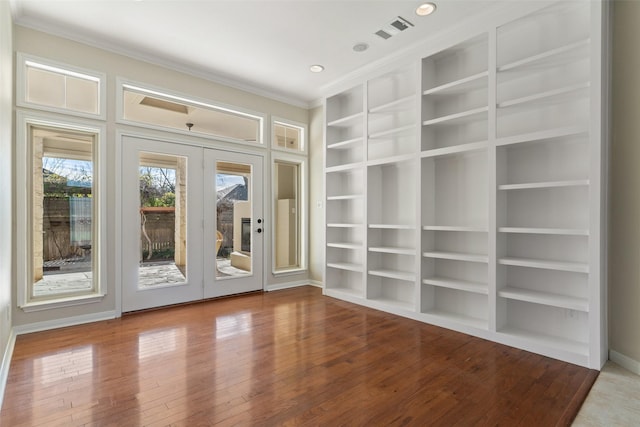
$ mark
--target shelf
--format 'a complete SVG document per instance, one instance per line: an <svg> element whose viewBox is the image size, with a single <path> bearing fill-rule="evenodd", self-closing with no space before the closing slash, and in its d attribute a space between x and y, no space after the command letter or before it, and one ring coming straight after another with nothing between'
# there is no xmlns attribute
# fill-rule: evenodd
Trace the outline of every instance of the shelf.
<svg viewBox="0 0 640 427"><path fill-rule="evenodd" d="M388 278L406 281L415 282L416 278L415 273L403 271L384 269L377 270L372 270L368 271L369 276L370 275Z"/></svg>
<svg viewBox="0 0 640 427"><path fill-rule="evenodd" d="M451 279L442 277L431 277L422 280L422 284L458 290L475 293L479 294L488 295L488 286L486 283L482 283Z"/></svg>
<svg viewBox="0 0 640 427"><path fill-rule="evenodd" d="M337 142L333 143L327 145L327 149L341 150L353 148L355 146L359 144L362 144L363 138L361 137L351 139Z"/></svg>
<svg viewBox="0 0 640 427"><path fill-rule="evenodd" d="M335 242L337 243L327 243L327 247L334 248L355 250L362 249L362 244L346 243L347 242L343 243Z"/></svg>
<svg viewBox="0 0 640 427"><path fill-rule="evenodd" d="M436 118L423 121L423 126L427 126L443 124L452 124L467 121L472 121L478 119L480 115L482 115L488 112L488 106L477 108Z"/></svg>
<svg viewBox="0 0 640 427"><path fill-rule="evenodd" d="M499 146L511 145L515 144L546 141L558 138L569 137L582 135L587 136L589 131L583 127L575 126L568 126L559 128L549 129L523 134L500 138L496 140L496 145Z"/></svg>
<svg viewBox="0 0 640 427"><path fill-rule="evenodd" d="M405 310L414 311L415 309L412 303L411 303L390 298L379 297L374 298L370 298L370 301L376 302L382 304L391 306Z"/></svg>
<svg viewBox="0 0 640 427"><path fill-rule="evenodd" d="M523 330L518 328L510 327L506 327L499 330L499 333L508 335L525 340L529 343L537 346L541 346L582 356L587 357L589 353L589 346L585 343L572 340L568 338L561 338L543 334Z"/></svg>
<svg viewBox="0 0 640 427"><path fill-rule="evenodd" d="M465 325L484 330L488 329L488 321L458 314L443 311L443 310L434 309L432 310L423 311L423 313L427 315L436 317L446 321Z"/></svg>
<svg viewBox="0 0 640 427"><path fill-rule="evenodd" d="M367 162L367 166L378 166L395 163L399 163L403 162L410 161L416 158L416 154L410 153L412 154L406 154L374 160L370 160Z"/></svg>
<svg viewBox="0 0 640 427"><path fill-rule="evenodd" d="M506 257L498 260L498 263L502 265L517 266L534 268L583 273L589 273L589 267L587 263L567 262L562 262L554 261L523 258L518 258Z"/></svg>
<svg viewBox="0 0 640 427"><path fill-rule="evenodd" d="M488 77L488 71L484 71L455 81L450 82L428 89L423 92L423 95L445 95L461 93L489 86L488 85L486 80L482 80Z"/></svg>
<svg viewBox="0 0 640 427"><path fill-rule="evenodd" d="M337 119L327 123L327 126L332 127L350 127L356 125L359 121L361 122L364 116L363 112L359 112L354 114Z"/></svg>
<svg viewBox="0 0 640 427"><path fill-rule="evenodd" d="M459 253L449 252L431 251L423 252L423 257L430 258L434 258L452 260L464 261L482 263L488 263L488 256L484 255Z"/></svg>
<svg viewBox="0 0 640 427"><path fill-rule="evenodd" d="M411 110L411 102L415 100L415 95L411 95L407 96L369 109L369 114L384 113L388 113L393 112Z"/></svg>
<svg viewBox="0 0 640 427"><path fill-rule="evenodd" d="M327 263L326 266L332 268L351 271L358 272L363 272L363 266L359 264L347 263Z"/></svg>
<svg viewBox="0 0 640 427"><path fill-rule="evenodd" d="M553 99L576 92L588 89L591 83L587 82L585 83L580 83L560 88L538 93L498 103L497 108L503 108L512 107L528 103Z"/></svg>
<svg viewBox="0 0 640 427"><path fill-rule="evenodd" d="M327 223L327 228L357 228L362 226L362 224L346 223Z"/></svg>
<svg viewBox="0 0 640 427"><path fill-rule="evenodd" d="M502 233L517 233L526 234L549 235L581 236L588 236L590 232L586 229L574 229L552 228L542 228L520 227L499 227L498 231Z"/></svg>
<svg viewBox="0 0 640 427"><path fill-rule="evenodd" d="M353 163L341 165L336 166L326 167L325 172L328 173L332 173L349 171L358 169L362 167L364 163L360 162L357 162L359 163Z"/></svg>
<svg viewBox="0 0 640 427"><path fill-rule="evenodd" d="M362 199L364 196L360 194L353 194L355 195L351 195L331 196L327 196L327 201L334 201L347 200L351 200Z"/></svg>
<svg viewBox="0 0 640 427"><path fill-rule="evenodd" d="M427 158L452 155L460 154L487 149L488 145L487 141L483 141L479 142L475 142L448 147L439 148L427 150L421 152L421 158Z"/></svg>
<svg viewBox="0 0 640 427"><path fill-rule="evenodd" d="M536 291L512 287L507 287L497 292L499 297L539 304L580 311L585 312L589 312L589 305L587 299L545 292Z"/></svg>
<svg viewBox="0 0 640 427"><path fill-rule="evenodd" d="M488 227L460 226L423 226L423 230L428 231L442 231L463 232L488 232Z"/></svg>
<svg viewBox="0 0 640 427"><path fill-rule="evenodd" d="M415 124L410 124L412 125L407 125L394 128L379 132L374 133L369 135L368 138L373 140L380 139L387 139L388 136L402 133L417 129Z"/></svg>
<svg viewBox="0 0 640 427"><path fill-rule="evenodd" d="M369 247L368 251L372 252L392 254L407 255L416 255L416 250L412 248L389 247Z"/></svg>
<svg viewBox="0 0 640 427"><path fill-rule="evenodd" d="M531 189L554 188L570 187L583 186L589 186L589 180L567 180L563 181L540 182L534 183L512 184L506 184L498 185L498 190L518 190Z"/></svg>
<svg viewBox="0 0 640 427"><path fill-rule="evenodd" d="M579 51L579 49L586 47L590 44L590 38L585 39L543 52L500 66L497 70L499 72L504 72L540 63L554 58L560 58L566 61L567 55L565 54L575 51Z"/></svg>
<svg viewBox="0 0 640 427"><path fill-rule="evenodd" d="M394 224L369 224L368 227L370 229L387 229L406 230L415 230L416 227L412 225Z"/></svg>

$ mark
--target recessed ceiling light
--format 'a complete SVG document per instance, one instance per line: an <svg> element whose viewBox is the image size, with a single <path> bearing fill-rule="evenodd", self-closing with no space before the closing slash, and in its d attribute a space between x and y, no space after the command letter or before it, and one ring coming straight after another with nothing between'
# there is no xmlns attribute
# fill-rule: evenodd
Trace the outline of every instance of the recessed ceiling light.
<svg viewBox="0 0 640 427"><path fill-rule="evenodd" d="M424 3L417 7L417 8L415 13L420 16L426 16L432 14L436 9L436 5L433 3Z"/></svg>
<svg viewBox="0 0 640 427"><path fill-rule="evenodd" d="M361 52L366 51L369 47L369 45L365 43L358 43L353 46L353 50L356 52Z"/></svg>
<svg viewBox="0 0 640 427"><path fill-rule="evenodd" d="M313 65L311 65L309 69L310 69L311 72L318 73L322 72L324 70L324 66L317 64Z"/></svg>

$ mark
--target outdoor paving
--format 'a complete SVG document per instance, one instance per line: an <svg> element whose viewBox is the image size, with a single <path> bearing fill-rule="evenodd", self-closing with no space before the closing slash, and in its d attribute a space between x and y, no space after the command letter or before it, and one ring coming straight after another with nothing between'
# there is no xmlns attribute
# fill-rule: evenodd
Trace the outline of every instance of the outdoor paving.
<svg viewBox="0 0 640 427"><path fill-rule="evenodd" d="M69 270L60 270L65 272L50 274L46 274L43 279L35 283L34 288L34 296L36 297L57 294L81 292L91 289L92 271L80 272L66 272ZM185 281L184 274L172 263L164 264L150 264L141 266L139 270L139 284L141 288L163 285L181 283ZM249 274L246 271L235 268L230 265L230 259L217 259L218 277L245 276Z"/></svg>

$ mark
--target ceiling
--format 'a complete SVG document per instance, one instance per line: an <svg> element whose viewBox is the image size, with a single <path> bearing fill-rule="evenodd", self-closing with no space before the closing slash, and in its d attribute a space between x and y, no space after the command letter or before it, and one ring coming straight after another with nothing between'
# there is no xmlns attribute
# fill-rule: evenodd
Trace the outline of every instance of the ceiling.
<svg viewBox="0 0 640 427"><path fill-rule="evenodd" d="M361 68L375 64L436 34L503 5L507 0L433 0L437 5L436 13L425 17L416 16L415 9L422 2L418 0L363 1L351 0L334 1L328 0L253 0L11 0L15 23L69 38L159 64L166 65L235 87L303 106L311 105L323 96L330 85ZM386 40L374 34L399 16L409 20L414 26ZM322 73L310 73L309 66L313 64L321 64L326 68ZM370 46L365 52L354 52L353 45L364 42Z"/></svg>

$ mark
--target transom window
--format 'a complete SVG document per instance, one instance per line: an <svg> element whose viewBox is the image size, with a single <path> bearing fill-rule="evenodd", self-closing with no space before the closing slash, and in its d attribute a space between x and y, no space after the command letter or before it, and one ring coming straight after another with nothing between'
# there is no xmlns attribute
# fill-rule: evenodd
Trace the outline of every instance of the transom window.
<svg viewBox="0 0 640 427"><path fill-rule="evenodd" d="M122 117L125 121L146 124L155 127L167 128L212 137L219 139L262 144L262 117L230 108L215 105L151 90L127 84L122 84Z"/></svg>
<svg viewBox="0 0 640 427"><path fill-rule="evenodd" d="M57 64L44 59L22 54L18 54L19 63L22 67L18 75L17 105L54 111L83 116L104 118L104 76L100 73L80 70L70 66Z"/></svg>
<svg viewBox="0 0 640 427"><path fill-rule="evenodd" d="M304 151L304 127L281 122L274 119L273 124L273 147L278 148L295 151Z"/></svg>

